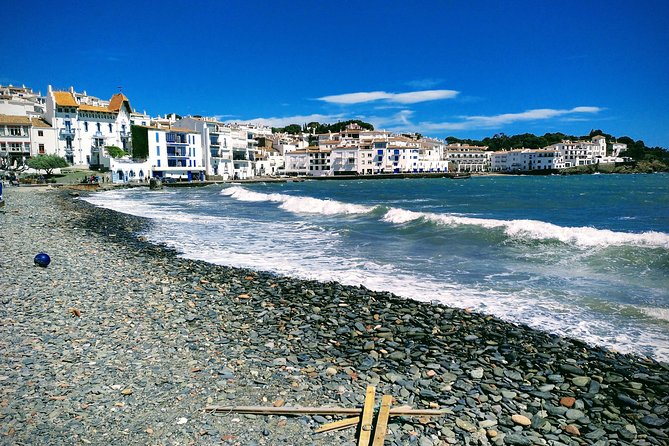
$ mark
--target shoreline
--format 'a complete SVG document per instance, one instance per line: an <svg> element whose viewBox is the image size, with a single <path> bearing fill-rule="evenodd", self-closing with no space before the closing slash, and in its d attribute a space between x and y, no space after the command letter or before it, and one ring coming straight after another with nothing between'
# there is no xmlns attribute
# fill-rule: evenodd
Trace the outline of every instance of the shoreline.
<svg viewBox="0 0 669 446"><path fill-rule="evenodd" d="M311 434L324 421L316 417L217 416L202 412L206 404L270 406L282 401L289 406L360 406L367 383L415 408L443 407L450 412L423 425L418 419L392 419L390 444L498 444L665 444L669 439L669 365L633 355L620 354L479 314L341 284L307 281L180 258L174 251L147 243L139 234L150 221L93 206L60 190L7 188L2 224L0 268L7 273L0 278L3 294L0 310L0 383L0 439L35 444L105 443L286 444L353 444L353 431ZM52 264L44 269L32 266L32 257L41 249L51 254Z"/></svg>

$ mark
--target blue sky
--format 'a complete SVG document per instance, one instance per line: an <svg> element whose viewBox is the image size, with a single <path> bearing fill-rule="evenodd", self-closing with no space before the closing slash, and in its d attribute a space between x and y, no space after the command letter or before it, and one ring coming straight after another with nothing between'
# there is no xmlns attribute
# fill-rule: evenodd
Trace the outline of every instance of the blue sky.
<svg viewBox="0 0 669 446"><path fill-rule="evenodd" d="M23 84L44 93L49 83L58 89L73 88L107 99L121 87L135 109L154 115L170 113L216 116L225 121L256 121L272 125L362 119L386 130L413 131L436 137L480 138L502 132L507 134L556 132L580 135L595 129L669 148L669 4L664 0L465 1L461 0L421 1L248 1L240 2L213 1L111 2L83 1L53 2L31 1L29 11L22 2L4 3L4 24L0 36L0 84Z"/></svg>

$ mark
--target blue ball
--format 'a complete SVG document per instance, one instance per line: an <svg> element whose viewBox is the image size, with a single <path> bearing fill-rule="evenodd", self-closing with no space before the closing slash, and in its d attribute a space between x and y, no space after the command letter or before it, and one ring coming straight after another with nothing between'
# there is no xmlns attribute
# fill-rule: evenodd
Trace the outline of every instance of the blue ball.
<svg viewBox="0 0 669 446"><path fill-rule="evenodd" d="M50 263L51 260L48 254L41 252L35 256L34 261L35 265L41 266L42 267L47 267Z"/></svg>

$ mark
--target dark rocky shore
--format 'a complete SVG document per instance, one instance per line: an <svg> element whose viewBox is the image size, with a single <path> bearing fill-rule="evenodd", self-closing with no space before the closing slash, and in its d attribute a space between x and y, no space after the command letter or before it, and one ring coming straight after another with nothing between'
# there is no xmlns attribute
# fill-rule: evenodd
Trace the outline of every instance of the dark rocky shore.
<svg viewBox="0 0 669 446"><path fill-rule="evenodd" d="M211 445L354 445L354 430L316 434L311 431L331 417L290 417L208 413L202 409L208 405L361 406L368 383L397 398L394 404L447 409L447 415L434 419L392 418L387 444L554 445L669 445L669 366L633 355L623 355L466 311L407 300L388 293L330 283L307 281L181 259L171 250L146 243L141 235L149 221L93 207L61 191L6 189L7 205L0 213L0 444L24 445L93 444ZM46 268L33 266L33 255L42 250L50 254L53 262Z"/></svg>

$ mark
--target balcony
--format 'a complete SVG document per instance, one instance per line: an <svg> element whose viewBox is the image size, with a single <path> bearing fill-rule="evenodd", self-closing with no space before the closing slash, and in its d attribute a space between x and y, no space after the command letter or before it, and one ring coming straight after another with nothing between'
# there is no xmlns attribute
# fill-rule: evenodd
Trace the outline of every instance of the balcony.
<svg viewBox="0 0 669 446"><path fill-rule="evenodd" d="M60 129L59 133L59 137L62 139L70 137L70 138L74 138L76 131L76 129L72 128L63 128L65 129Z"/></svg>

